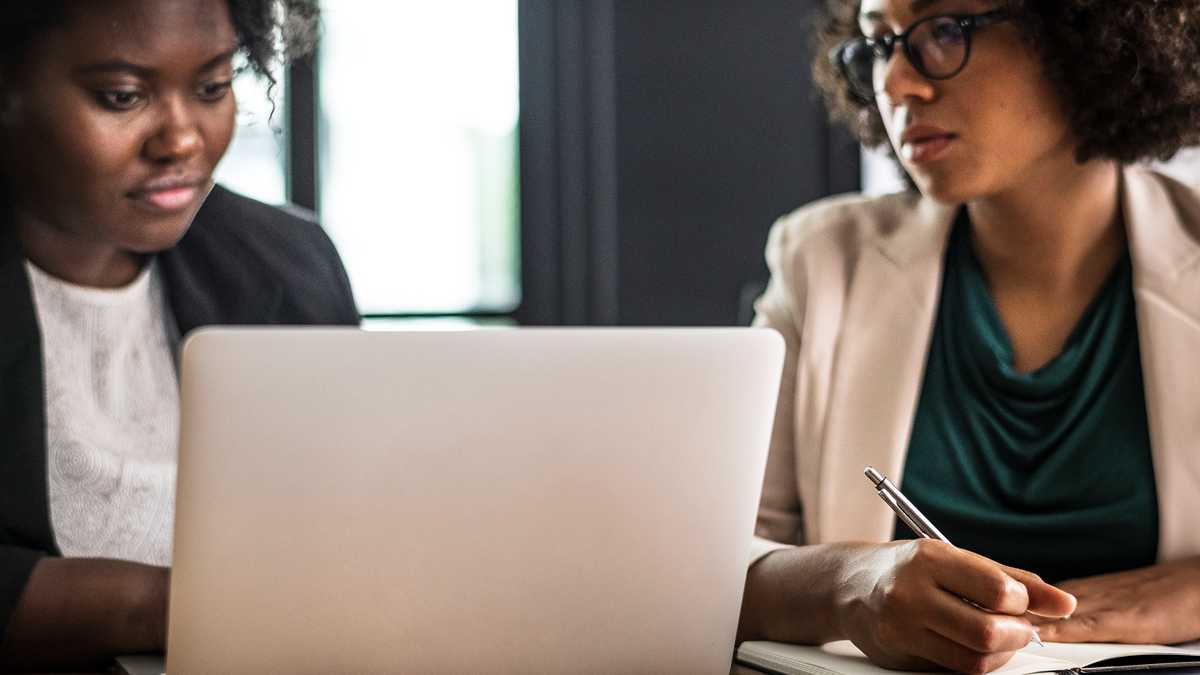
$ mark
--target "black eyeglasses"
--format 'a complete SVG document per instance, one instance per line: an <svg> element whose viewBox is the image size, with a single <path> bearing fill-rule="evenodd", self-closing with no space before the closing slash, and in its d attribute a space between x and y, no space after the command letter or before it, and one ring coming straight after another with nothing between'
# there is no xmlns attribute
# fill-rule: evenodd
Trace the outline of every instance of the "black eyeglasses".
<svg viewBox="0 0 1200 675"><path fill-rule="evenodd" d="M929 79L942 80L953 78L965 68L969 59L973 33L981 28L1011 19L1007 11L1000 10L976 15L939 15L920 20L903 33L876 38L859 37L842 43L830 53L830 59L840 71L856 95L866 102L873 101L876 95L874 80L876 66L889 62L897 45L901 46L907 59L920 74Z"/></svg>

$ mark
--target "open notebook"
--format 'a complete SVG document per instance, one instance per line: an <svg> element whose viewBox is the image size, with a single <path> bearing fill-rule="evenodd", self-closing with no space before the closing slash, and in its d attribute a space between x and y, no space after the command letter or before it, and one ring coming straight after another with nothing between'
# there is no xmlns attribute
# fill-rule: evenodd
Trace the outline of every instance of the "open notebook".
<svg viewBox="0 0 1200 675"><path fill-rule="evenodd" d="M1024 675L1054 671L1072 671L1086 674L1088 666L1147 666L1169 662L1194 662L1195 672L1200 673L1200 649L1140 645L1047 643L1045 647L1031 646L1017 653L1011 661L991 675ZM849 641L839 641L820 647L790 645L770 642L745 642L737 651L737 662L766 672L784 675L872 675L895 674L870 663L864 654ZM1098 670L1093 673L1114 672L1107 670ZM1177 669L1163 673L1181 673Z"/></svg>

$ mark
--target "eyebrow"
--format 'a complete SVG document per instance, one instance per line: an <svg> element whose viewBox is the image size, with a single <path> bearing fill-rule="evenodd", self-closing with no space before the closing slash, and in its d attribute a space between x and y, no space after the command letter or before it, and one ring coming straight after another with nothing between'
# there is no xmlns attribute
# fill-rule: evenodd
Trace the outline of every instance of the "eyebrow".
<svg viewBox="0 0 1200 675"><path fill-rule="evenodd" d="M930 8L945 1L946 0L911 0L910 12L915 15L920 14L926 11ZM882 12L876 11L871 11L861 15L861 18L869 21L882 22L886 18Z"/></svg>
<svg viewBox="0 0 1200 675"><path fill-rule="evenodd" d="M76 69L77 73L83 75L93 75L115 73L130 73L140 77L147 78L155 74L155 68L120 59L114 59L107 61L85 65ZM199 71L206 71L232 60L237 51L236 47L220 53L200 66Z"/></svg>

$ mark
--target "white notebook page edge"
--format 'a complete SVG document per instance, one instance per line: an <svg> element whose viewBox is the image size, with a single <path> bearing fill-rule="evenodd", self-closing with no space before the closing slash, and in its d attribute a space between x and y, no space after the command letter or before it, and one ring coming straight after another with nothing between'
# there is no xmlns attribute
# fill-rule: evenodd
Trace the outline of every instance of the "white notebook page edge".
<svg viewBox="0 0 1200 675"><path fill-rule="evenodd" d="M885 671L871 663L862 652L849 641L840 641L825 645L818 649L812 647L763 642L747 642L738 650L738 658L752 665L791 674L816 675L878 675L884 672L901 674L905 671ZM1018 653L1003 667L995 671L990 675L1024 675L1030 673L1084 666L1105 659L1124 656L1179 653L1178 654L1200 655L1196 649L1150 645L1048 643L1045 647L1031 645Z"/></svg>

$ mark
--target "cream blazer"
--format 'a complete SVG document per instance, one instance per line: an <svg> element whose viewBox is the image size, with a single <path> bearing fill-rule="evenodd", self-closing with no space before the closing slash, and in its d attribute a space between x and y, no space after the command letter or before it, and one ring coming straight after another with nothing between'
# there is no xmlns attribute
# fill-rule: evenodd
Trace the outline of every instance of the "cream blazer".
<svg viewBox="0 0 1200 675"><path fill-rule="evenodd" d="M958 208L909 193L873 199L856 196L834 198L811 205L781 219L772 229L766 253L773 279L756 306L756 325L774 328L786 339L787 351L751 561L787 545L853 541L884 542L892 536L894 517L865 479L862 469L871 464L896 481L901 477L938 305L945 247ZM1121 201L1128 233L1150 434L1160 510L1160 560L1200 555L1200 191L1143 168L1123 169Z"/></svg>

